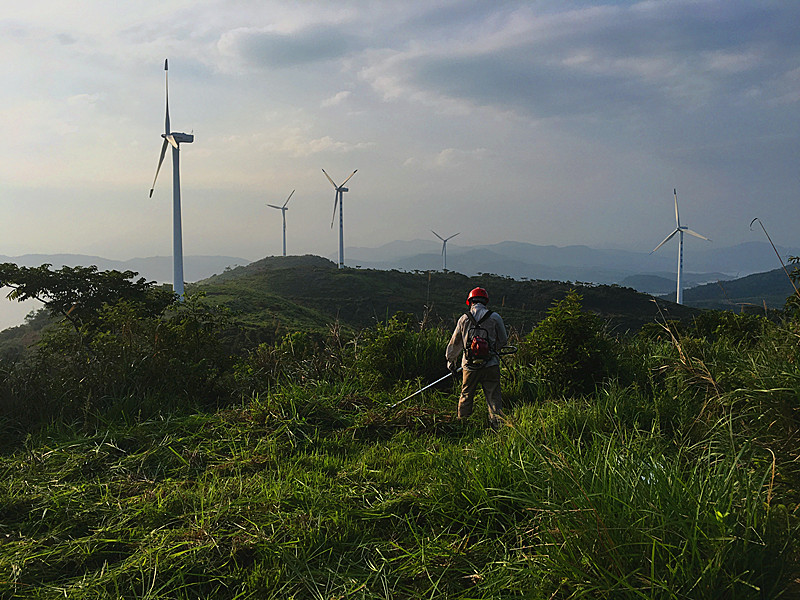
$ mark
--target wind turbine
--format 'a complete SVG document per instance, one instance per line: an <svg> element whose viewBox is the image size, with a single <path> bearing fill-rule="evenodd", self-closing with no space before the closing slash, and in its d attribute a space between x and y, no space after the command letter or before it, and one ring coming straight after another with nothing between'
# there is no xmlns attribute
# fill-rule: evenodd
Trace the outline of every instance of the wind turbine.
<svg viewBox="0 0 800 600"><path fill-rule="evenodd" d="M324 169L321 169L336 191L335 201L331 225L332 229L335 220L337 204L339 208L339 243L338 268L344 268L344 251L343 228L343 193L350 190L344 186L358 170L355 170L338 186Z"/></svg>
<svg viewBox="0 0 800 600"><path fill-rule="evenodd" d="M452 235L446 238L444 238L437 233L435 231L431 230L433 234L443 242L442 248L443 264L443 271L447 271L446 266L446 245L448 240L460 234L460 232Z"/></svg>
<svg viewBox="0 0 800 600"><path fill-rule="evenodd" d="M674 189L676 224L676 229L665 238L659 245L655 247L651 254L656 251L674 236L679 233L678 257L677 264L677 283L676 302L681 305L683 299L682 284L683 256L683 236L684 232L707 241L712 241L685 226L681 226L679 219L679 215L676 189Z"/></svg>
<svg viewBox="0 0 800 600"><path fill-rule="evenodd" d="M162 146L157 168L150 194L151 199L156 181L168 146L172 146L173 180L173 289L182 301L184 294L184 285L181 216L180 186L179 149L180 143L193 143L193 134L171 132L168 102L168 60L165 59L164 69L165 73L166 106L165 131L161 136L164 140Z"/></svg>
<svg viewBox="0 0 800 600"><path fill-rule="evenodd" d="M287 205L295 190L293 190L285 202L282 206L267 204L269 206L276 209L281 210L283 219L283 256L286 257L286 223L285 212L288 210Z"/></svg>

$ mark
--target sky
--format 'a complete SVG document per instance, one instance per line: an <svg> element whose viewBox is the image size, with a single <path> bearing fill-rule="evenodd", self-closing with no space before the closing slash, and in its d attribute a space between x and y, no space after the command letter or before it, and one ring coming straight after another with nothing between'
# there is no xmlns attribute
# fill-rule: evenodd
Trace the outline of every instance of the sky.
<svg viewBox="0 0 800 600"><path fill-rule="evenodd" d="M149 199L164 130L165 93L164 60L168 58L171 130L196 136L180 149L184 254L231 255L251 260L281 253L281 214L266 204L282 204L294 189L286 216L288 253L336 256L339 232L331 226L334 191L321 169L339 183L355 170L344 198L345 246L375 247L393 240L433 239L432 229L464 246L513 240L560 247L575 244L649 252L675 227L673 189L677 189L682 224L724 246L765 239L748 225L758 216L777 245L796 245L800 147L800 1L680 0L630 2L417 0L391 1L147 0L134 3L29 0L5 5L0 20L0 193L0 254L79 253L118 259L172 254L172 190L169 152ZM687 247L705 242L687 237Z"/></svg>

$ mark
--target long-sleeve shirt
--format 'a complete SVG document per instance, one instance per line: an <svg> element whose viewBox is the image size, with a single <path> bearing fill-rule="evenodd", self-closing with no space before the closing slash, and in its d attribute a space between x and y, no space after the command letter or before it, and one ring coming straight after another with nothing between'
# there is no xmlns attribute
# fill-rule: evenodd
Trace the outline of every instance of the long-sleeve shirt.
<svg viewBox="0 0 800 600"><path fill-rule="evenodd" d="M461 365L464 369L471 370L467 363L466 346L469 342L469 333L474 328L467 314L463 314L457 323L445 353L448 364L455 365L459 355L463 353ZM497 313L493 312L480 326L486 332L492 355L482 366L492 366L500 364L496 352L507 344L508 338L502 319ZM489 310L483 304L476 302L471 306L470 310L476 322ZM479 335L484 335L482 330Z"/></svg>

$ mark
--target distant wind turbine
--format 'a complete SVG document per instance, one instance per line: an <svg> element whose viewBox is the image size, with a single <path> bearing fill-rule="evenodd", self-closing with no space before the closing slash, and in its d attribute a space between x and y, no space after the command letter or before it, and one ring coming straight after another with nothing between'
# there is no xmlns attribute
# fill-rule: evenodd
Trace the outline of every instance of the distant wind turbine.
<svg viewBox="0 0 800 600"><path fill-rule="evenodd" d="M182 300L184 296L184 285L181 216L180 185L179 150L180 143L193 143L193 135L184 133L172 132L170 126L170 120L168 102L168 60L165 59L164 69L165 73L166 106L165 131L160 137L164 138L156 172L150 194L152 199L154 188L168 145L172 145L173 181L173 290Z"/></svg>
<svg viewBox="0 0 800 600"><path fill-rule="evenodd" d="M443 242L442 248L443 266L443 271L447 271L446 264L446 245L448 240L460 234L460 232L452 235L446 238L444 238L437 233L435 231L431 230L433 234Z"/></svg>
<svg viewBox="0 0 800 600"><path fill-rule="evenodd" d="M283 219L283 256L286 257L286 221L285 214L288 209L287 205L295 190L293 190L285 202L282 206L267 204L268 206L276 209L281 210Z"/></svg>
<svg viewBox="0 0 800 600"><path fill-rule="evenodd" d="M707 241L712 241L702 235L693 231L687 227L680 224L676 189L674 189L676 225L676 229L665 238L659 245L655 247L651 254L656 251L678 233L679 235L677 270L677 283L676 302L681 305L683 298L682 283L683 257L683 236L684 232Z"/></svg>
<svg viewBox="0 0 800 600"><path fill-rule="evenodd" d="M338 186L323 168L321 169L336 191L335 201L331 225L332 229L335 220L337 204L339 209L339 243L338 268L344 268L344 250L343 227L343 193L350 190L344 186L358 170L355 170Z"/></svg>

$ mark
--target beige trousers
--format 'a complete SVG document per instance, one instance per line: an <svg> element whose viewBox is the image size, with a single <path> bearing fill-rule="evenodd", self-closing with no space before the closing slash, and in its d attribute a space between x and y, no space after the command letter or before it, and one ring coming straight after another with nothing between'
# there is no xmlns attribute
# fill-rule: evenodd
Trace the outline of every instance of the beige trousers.
<svg viewBox="0 0 800 600"><path fill-rule="evenodd" d="M472 371L466 369L462 370L462 384L458 407L458 419L465 419L473 413L473 404L478 385L483 389L487 404L490 425L495 426L501 423L505 416L502 409L501 384L501 373L499 364Z"/></svg>

